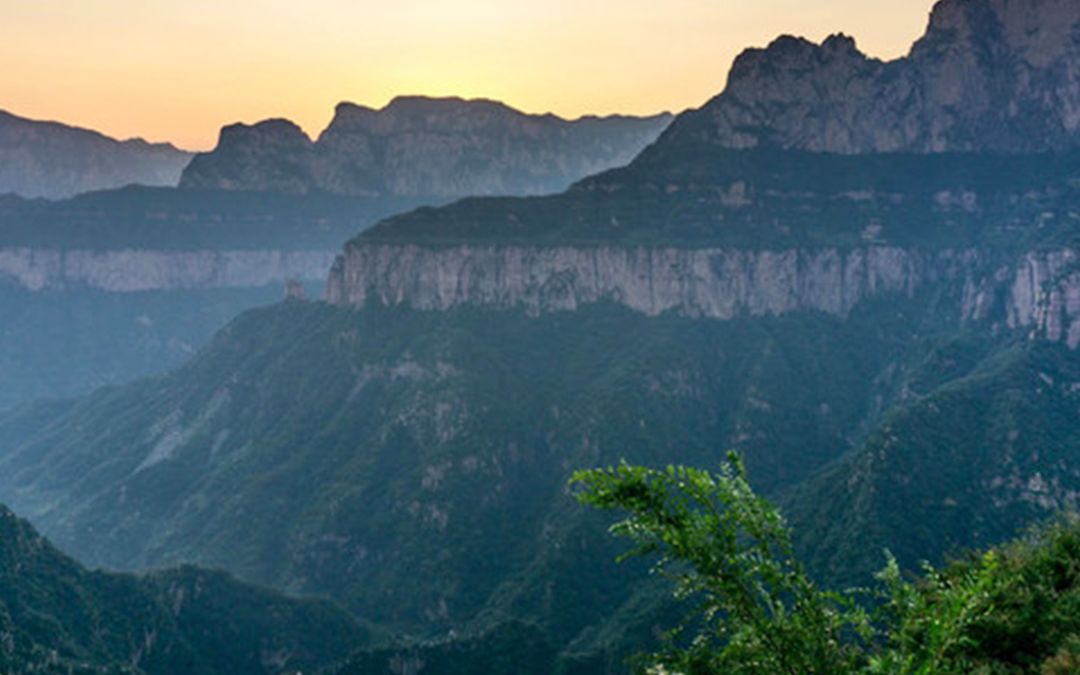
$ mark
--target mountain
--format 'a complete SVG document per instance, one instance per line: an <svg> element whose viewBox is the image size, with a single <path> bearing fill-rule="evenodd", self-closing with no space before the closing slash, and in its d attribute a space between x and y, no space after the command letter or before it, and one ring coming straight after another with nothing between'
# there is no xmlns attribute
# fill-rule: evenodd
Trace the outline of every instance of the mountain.
<svg viewBox="0 0 1080 675"><path fill-rule="evenodd" d="M1070 0L943 0L935 5L926 33L904 58L885 63L861 54L850 37L835 35L820 45L789 36L778 39L766 49L745 51L734 63L726 89L698 111L682 117L667 133L669 143L707 143L723 148L744 149L765 147L839 153L1039 152L1077 149L1080 137L1080 5Z"/></svg>
<svg viewBox="0 0 1080 675"><path fill-rule="evenodd" d="M510 619L535 623L557 649L590 653L608 616L631 598L640 567L610 568L617 549L603 536L604 520L579 508L564 490L571 469L616 461L710 463L722 447L745 450L759 485L772 491L798 482L851 447L850 437L901 391L904 373L897 365L919 360L936 338L916 330L926 296L918 295L900 317L895 295L864 303L849 320L815 314L727 321L645 316L610 303L531 318L524 313L461 309L442 313L366 306L363 310L294 301L242 315L189 365L161 379L101 391L86 399L30 406L0 422L0 492L83 561L130 570L189 562L228 569L242 578L295 592L332 595L354 612L394 631L430 637L452 630L485 632Z"/></svg>
<svg viewBox="0 0 1080 675"><path fill-rule="evenodd" d="M754 487L784 502L816 575L830 582L858 584L885 561L880 549L893 546L905 566L1004 537L1079 500L1080 461L1075 440L1080 338L1080 154L1066 142L1048 148L1045 130L1069 127L1071 110L1046 92L1069 89L1071 55L1043 74L1054 83L1006 134L979 133L971 143L883 152L871 143L848 151L782 143L742 147L725 127L704 124L725 96L681 117L630 165L583 179L559 195L475 198L389 217L350 240L326 280L325 302L288 301L241 315L185 366L167 375L74 400L36 404L0 417L0 495L83 561L126 569L191 562L227 569L241 578L290 591L328 595L403 638L403 647L376 648L350 657L344 673L386 664L401 671L451 672L492 653L517 654L563 673L621 672L623 653L647 646L674 610L644 567L611 564L619 549L606 537L607 520L578 506L565 485L571 470L619 462L712 466L730 448L744 454ZM1008 30L987 31L975 42L944 19L969 16L998 21L1024 13L1026 39L1059 29L1061 3L949 0L936 6L928 37L947 58L981 63L985 53L1022 53ZM816 70L797 60L762 69L754 81L815 82ZM828 97L799 128L810 131L845 105ZM795 127L778 114L758 132L777 139ZM1004 102L1014 96L974 77L974 90ZM936 123L918 116L921 133L933 136ZM961 114L945 138L969 123Z"/></svg>
<svg viewBox="0 0 1080 675"><path fill-rule="evenodd" d="M408 200L268 195L234 192L203 192L133 186L117 190L92 193L59 202L10 198L0 203L0 309L6 318L0 331L0 410L37 397L82 395L98 387L164 371L183 363L232 317L246 309L280 300L287 281L296 281L317 296L340 243L376 219L416 204Z"/></svg>
<svg viewBox="0 0 1080 675"><path fill-rule="evenodd" d="M140 139L119 141L94 131L57 123L25 119L0 109L0 194L11 193L30 198L64 199L84 192L122 187L131 184L154 186L174 186L179 183L181 173L193 155L166 143L148 143Z"/></svg>
<svg viewBox="0 0 1080 675"><path fill-rule="evenodd" d="M961 336L929 353L905 400L886 413L858 449L785 495L786 511L796 524L800 547L811 555L811 562L821 577L837 583L856 574L866 575L882 566L882 551L888 549L910 569L931 552L957 554L1014 536L1026 523L1041 522L1058 513L1075 511L1080 500L1080 465L1077 410L1080 405L1080 356L1076 351L1039 341L996 347L980 336Z"/></svg>
<svg viewBox="0 0 1080 675"><path fill-rule="evenodd" d="M0 672L13 673L216 674L252 674L292 672L337 661L370 639L370 630L327 602L293 599L240 584L223 574L186 568L139 577L88 571L56 550L27 523L0 506Z"/></svg>
<svg viewBox="0 0 1080 675"><path fill-rule="evenodd" d="M444 199L476 195L557 193L585 175L627 163L657 136L673 117L666 113L649 117L585 117L570 121L551 115L527 115L495 101L451 98L397 97L380 110L348 103L340 103L330 124L313 143L300 128L288 120L272 119L251 126L239 124L224 128L214 151L197 155L182 177L181 186L191 188L259 190L300 194L314 192L348 195L436 196Z"/></svg>
<svg viewBox="0 0 1080 675"><path fill-rule="evenodd" d="M161 372L184 362L230 319L243 310L278 300L287 281L317 296L341 244L378 219L424 205L440 205L462 190L483 194L556 181L560 188L596 169L626 160L657 135L670 116L651 118L586 118L570 123L551 117L527 116L495 103L413 98L397 100L381 112L343 104L321 143L312 144L294 124L283 121L223 129L220 149L199 157L182 190L133 186L85 194L55 203L0 196L0 311L13 319L0 328L0 410L38 397L80 395L102 386ZM343 188L294 183L309 155L332 159L318 180L329 179L331 168ZM218 170L259 177L251 183L206 181L211 190L190 186ZM365 164L373 151L379 164ZM389 182L372 189L375 178ZM458 180L452 189L440 184Z"/></svg>

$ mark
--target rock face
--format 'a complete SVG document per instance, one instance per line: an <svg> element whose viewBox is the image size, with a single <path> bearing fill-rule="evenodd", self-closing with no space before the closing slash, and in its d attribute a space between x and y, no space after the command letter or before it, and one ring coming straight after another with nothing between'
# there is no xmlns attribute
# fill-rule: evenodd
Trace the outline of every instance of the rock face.
<svg viewBox="0 0 1080 675"><path fill-rule="evenodd" d="M777 316L794 312L817 312L843 317L862 301L888 293L911 294L926 285L942 282L962 285L962 303L953 310L956 319L1005 322L1011 328L1028 328L1033 336L1080 347L1080 260L1075 249L1029 253L1012 262L975 250L929 252L888 246L873 246L844 250L835 248L761 251L604 246L594 247L449 246L437 248L403 244L354 244L334 263L325 296L331 304L361 306L371 304L439 311L465 306L523 309L531 314L574 310L589 303L612 302L650 316L666 314L726 320L741 316Z"/></svg>
<svg viewBox="0 0 1080 675"><path fill-rule="evenodd" d="M293 193L324 192L336 194L453 197L472 195L534 194L560 191L583 176L626 163L655 138L672 119L667 113L650 117L585 117L571 122L551 115L528 115L493 101L450 98L398 97L381 110L345 103L340 104L330 125L314 143L295 125L285 120L270 120L251 126L239 124L223 128L217 149L197 156L183 174L181 187L255 190Z"/></svg>
<svg viewBox="0 0 1080 675"><path fill-rule="evenodd" d="M191 289L220 289L257 288L284 283L289 280L318 281L324 279L335 257L332 251L241 250L165 251L141 250L111 250L99 251L21 248L0 248L0 281L6 280L30 291L85 288L118 293Z"/></svg>
<svg viewBox="0 0 1080 675"><path fill-rule="evenodd" d="M1072 0L943 0L935 6L925 36L916 43L907 57L886 63L862 55L851 38L836 34L820 45L799 38L782 37L765 49L748 49L734 63L726 90L698 111L675 122L667 136L687 142L706 142L729 148L771 147L851 154L882 152L930 153L979 151L1012 152L1056 151L1080 146L1080 4Z"/></svg>
<svg viewBox="0 0 1080 675"><path fill-rule="evenodd" d="M62 199L83 192L121 187L135 183L153 186L175 186L192 155L169 144L152 144L139 139L120 142L96 132L55 123L25 119L0 110L0 194L11 193L30 198Z"/></svg>

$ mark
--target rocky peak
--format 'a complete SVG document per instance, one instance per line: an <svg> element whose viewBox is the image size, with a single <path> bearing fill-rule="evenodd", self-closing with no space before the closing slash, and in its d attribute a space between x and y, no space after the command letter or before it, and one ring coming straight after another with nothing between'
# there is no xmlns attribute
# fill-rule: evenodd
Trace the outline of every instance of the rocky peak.
<svg viewBox="0 0 1080 675"><path fill-rule="evenodd" d="M258 144L270 143L295 148L303 148L309 146L312 142L299 126L287 119L276 118L259 122L253 125L238 123L224 127L220 132L218 146L229 149Z"/></svg>
<svg viewBox="0 0 1080 675"><path fill-rule="evenodd" d="M860 52L851 38L837 34L819 45L790 35L778 39L765 49L749 49L735 61L726 90L696 113L677 120L667 137L668 141L708 142L727 148L770 147L850 154L882 152L1038 152L1080 147L1080 3L1075 0L943 0L934 7L926 33L906 57L885 64Z"/></svg>
<svg viewBox="0 0 1080 675"><path fill-rule="evenodd" d="M303 194L311 191L315 146L299 125L285 119L269 119L253 125L235 124L222 128L216 152L197 155L185 171L181 180L181 187L196 188L247 189L257 184L262 190L292 194Z"/></svg>
<svg viewBox="0 0 1080 675"><path fill-rule="evenodd" d="M1039 69L1051 67L1062 59L1076 56L1077 28L1080 23L1080 4L1072 0L942 0L933 8L926 34L913 48L912 55L916 57L929 47L957 45L982 46L1000 54L1017 57L1027 65Z"/></svg>
<svg viewBox="0 0 1080 675"><path fill-rule="evenodd" d="M405 133L457 133L540 119L516 111L501 103L482 99L470 100L455 97L435 98L420 96L400 96L395 98L385 107L378 110L350 103L342 103L337 106L334 119L318 140L330 143L346 134L364 134L382 136Z"/></svg>
<svg viewBox="0 0 1080 675"><path fill-rule="evenodd" d="M339 133L352 132L358 130L366 130L372 128L378 119L379 111L369 107L349 102L341 102L335 108L335 113L329 125L320 135L318 141L322 142L325 137Z"/></svg>

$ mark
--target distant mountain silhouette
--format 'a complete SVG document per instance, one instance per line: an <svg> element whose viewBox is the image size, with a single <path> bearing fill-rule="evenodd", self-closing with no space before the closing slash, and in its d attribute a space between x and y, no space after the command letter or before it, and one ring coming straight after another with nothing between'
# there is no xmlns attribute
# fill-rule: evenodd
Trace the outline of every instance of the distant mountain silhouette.
<svg viewBox="0 0 1080 675"><path fill-rule="evenodd" d="M268 191L295 193L322 192L353 196L372 195L457 197L475 195L540 194L560 191L586 175L625 164L652 142L673 118L666 113L649 117L585 117L571 121L552 115L528 115L495 101L452 98L398 97L381 110L345 103L338 105L332 123L313 143L296 124L279 118L252 125L237 124L223 128L217 147L212 152L198 155L184 172L181 187Z"/></svg>
<svg viewBox="0 0 1080 675"><path fill-rule="evenodd" d="M0 110L0 194L13 193L24 197L58 199L89 191L121 187L133 183L155 186L175 186L192 155L167 143L149 143L141 139L119 141L95 131L66 125L56 122L31 120Z"/></svg>

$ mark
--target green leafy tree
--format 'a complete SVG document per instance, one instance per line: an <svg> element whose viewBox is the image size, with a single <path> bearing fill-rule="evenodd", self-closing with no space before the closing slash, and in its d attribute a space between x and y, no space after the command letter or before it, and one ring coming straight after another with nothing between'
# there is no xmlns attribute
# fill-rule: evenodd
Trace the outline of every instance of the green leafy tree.
<svg viewBox="0 0 1080 675"><path fill-rule="evenodd" d="M1051 675L1080 672L1080 522L1073 516L1036 529L1024 538L937 570L926 564L922 577L907 580L891 555L880 574L873 616L856 599L870 597L870 591L829 592L817 588L793 554L789 531L775 507L752 491L740 459L732 453L716 473L682 467L655 470L627 465L575 473L572 479L580 502L602 509L624 511L627 517L612 526L612 532L634 542L626 557L657 556L656 570L673 578L677 596L693 603L685 622L671 631L663 649L642 659L650 673L747 673L921 675L1033 673Z"/></svg>
<svg viewBox="0 0 1080 675"><path fill-rule="evenodd" d="M694 675L701 673L753 673L828 674L852 671L866 660L862 644L873 636L868 616L850 597L817 589L794 556L788 530L777 509L751 491L741 460L733 453L717 473L682 467L670 467L662 472L628 465L576 473L572 478L582 502L599 508L623 510L629 515L611 528L615 534L631 539L636 546L624 557L659 555L656 570L674 578L678 597L695 600L695 609L682 626L671 633L665 649L649 659L661 669ZM687 637L692 627L697 635Z"/></svg>

